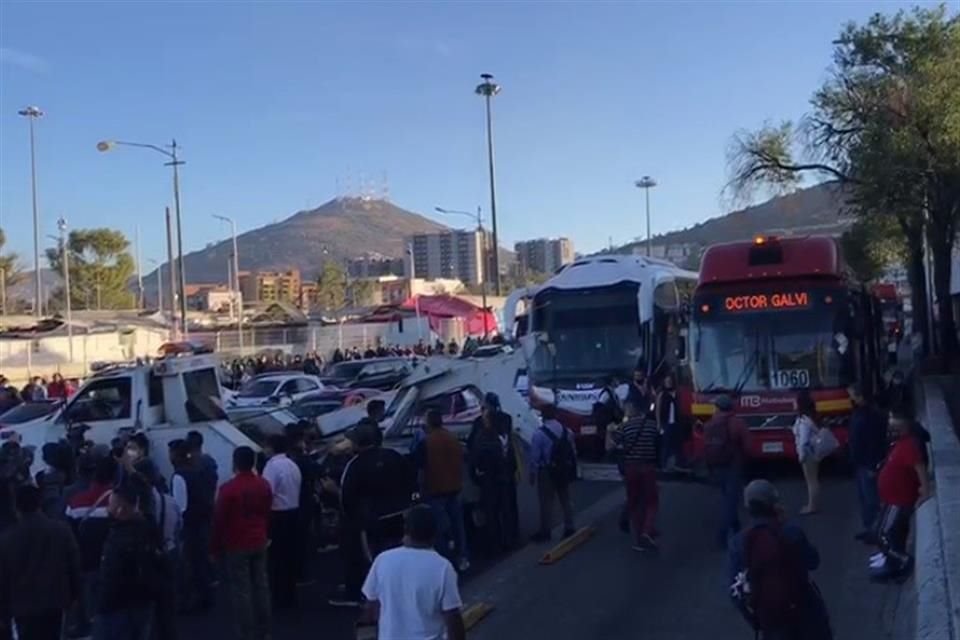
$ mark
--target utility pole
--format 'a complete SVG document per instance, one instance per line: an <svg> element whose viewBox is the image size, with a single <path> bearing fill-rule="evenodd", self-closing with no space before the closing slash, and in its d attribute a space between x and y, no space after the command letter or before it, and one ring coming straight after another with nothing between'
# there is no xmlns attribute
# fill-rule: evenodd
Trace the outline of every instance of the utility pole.
<svg viewBox="0 0 960 640"><path fill-rule="evenodd" d="M187 320L187 304L185 292L185 278L184 259L182 239L182 225L180 199L178 169L184 162L177 158L177 141L173 138L171 148L171 161L165 164L173 167L173 178L174 200L176 218L178 265L181 323L180 329L181 333L181 339L186 339L188 335Z"/></svg>
<svg viewBox="0 0 960 640"><path fill-rule="evenodd" d="M135 225L135 250L137 277L138 288L137 309L139 311L143 310L144 306L144 290L142 274L142 266L140 244L140 229L139 225Z"/></svg>
<svg viewBox="0 0 960 640"><path fill-rule="evenodd" d="M67 229L67 222L64 217L60 217L57 222L59 233L60 244L64 283L64 291L68 345L70 360L73 363L74 353L74 347L72 321L72 308L69 261L69 253L66 233Z"/></svg>
<svg viewBox="0 0 960 640"><path fill-rule="evenodd" d="M167 240L168 264L168 276L171 322L170 320L171 332L171 339L175 339L177 332L177 309L176 286L176 264L174 260L173 242L172 237L173 232L170 208L166 206L165 211L165 216Z"/></svg>

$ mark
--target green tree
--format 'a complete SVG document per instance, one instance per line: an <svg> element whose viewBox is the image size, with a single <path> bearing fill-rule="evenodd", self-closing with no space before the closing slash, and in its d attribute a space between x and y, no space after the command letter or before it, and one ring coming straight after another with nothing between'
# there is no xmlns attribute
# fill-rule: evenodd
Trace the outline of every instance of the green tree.
<svg viewBox="0 0 960 640"><path fill-rule="evenodd" d="M375 301L376 286L373 280L367 279L358 279L349 283L347 290L347 296L350 302L351 306L359 307L373 305Z"/></svg>
<svg viewBox="0 0 960 640"><path fill-rule="evenodd" d="M19 267L19 256L15 253L9 252L4 254L3 249L5 245L5 234L2 228L0 228L0 270L4 279L3 284L7 286L15 285L22 277L22 273Z"/></svg>
<svg viewBox="0 0 960 640"><path fill-rule="evenodd" d="M958 352L955 324L949 293L950 261L960 219L960 18L942 7L887 15L876 14L863 25L849 24L836 42L830 78L813 94L811 111L798 125L788 122L735 136L729 153L730 189L742 198L760 186L790 190L806 175L840 181L850 195L849 207L859 220L899 231L905 242L906 263L913 292L914 327L926 327L927 312L923 246L925 237L933 254L934 289L938 296L939 337L942 350L949 356Z"/></svg>
<svg viewBox="0 0 960 640"><path fill-rule="evenodd" d="M72 230L67 239L67 254L69 263L71 303L74 309L119 309L135 307L135 297L129 288L129 282L135 271L134 259L128 251L130 244L122 232L105 228ZM63 269L62 253L59 247L47 249L46 255L50 267L60 274ZM62 288L52 293L52 305L60 307L65 294Z"/></svg>
<svg viewBox="0 0 960 640"><path fill-rule="evenodd" d="M857 220L840 238L842 252L847 263L861 281L867 283L877 281L887 268L904 260L907 248L902 234L894 221L890 218L872 217Z"/></svg>
<svg viewBox="0 0 960 640"><path fill-rule="evenodd" d="M317 297L320 308L329 311L336 311L341 309L345 306L347 287L347 278L344 269L337 263L333 261L326 261L317 282L318 288Z"/></svg>

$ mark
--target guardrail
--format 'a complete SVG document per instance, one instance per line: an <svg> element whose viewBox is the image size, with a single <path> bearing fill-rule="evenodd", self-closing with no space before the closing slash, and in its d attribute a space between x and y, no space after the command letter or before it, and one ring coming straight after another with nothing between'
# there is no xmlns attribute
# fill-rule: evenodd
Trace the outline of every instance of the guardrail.
<svg viewBox="0 0 960 640"><path fill-rule="evenodd" d="M918 509L916 516L916 563L915 576L917 601L916 640L960 640L960 525L960 444L944 396L942 382L936 378L927 378L922 381L923 393L922 419L931 436L931 469L934 480L934 496Z"/></svg>

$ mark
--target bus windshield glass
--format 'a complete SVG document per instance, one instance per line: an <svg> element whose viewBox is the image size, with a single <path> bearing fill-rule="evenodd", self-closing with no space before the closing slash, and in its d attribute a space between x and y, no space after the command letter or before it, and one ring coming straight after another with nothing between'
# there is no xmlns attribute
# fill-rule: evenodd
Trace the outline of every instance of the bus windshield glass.
<svg viewBox="0 0 960 640"><path fill-rule="evenodd" d="M610 375L628 376L643 354L636 283L626 283L608 287L572 290L546 290L537 295L533 303L533 318L531 329L546 338L546 343L538 341L529 370L531 384L544 385L564 381L599 381Z"/></svg>
<svg viewBox="0 0 960 640"><path fill-rule="evenodd" d="M691 326L692 368L696 387L701 391L751 392L807 388L816 389L844 387L851 382L849 342L842 330L842 323L837 314L821 310L752 313L739 315L721 314L712 317L701 314Z"/></svg>

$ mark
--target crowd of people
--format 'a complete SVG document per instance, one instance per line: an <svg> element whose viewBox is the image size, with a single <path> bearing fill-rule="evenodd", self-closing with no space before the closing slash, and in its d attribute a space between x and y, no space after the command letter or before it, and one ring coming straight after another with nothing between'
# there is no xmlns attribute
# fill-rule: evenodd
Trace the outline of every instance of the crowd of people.
<svg viewBox="0 0 960 640"><path fill-rule="evenodd" d="M555 509L559 504L564 538L576 531L570 487L578 475L577 441L551 405L541 408L542 425L533 435L524 478L512 421L495 394L485 394L482 411L464 442L446 428L438 410L428 410L408 452L383 447L381 427L386 406L376 398L367 404L367 414L338 446L322 448L303 423L268 438L260 455L245 446L235 449L230 480L205 451L202 435L195 431L167 445L173 474L163 478L150 458L151 440L142 432L117 437L110 446L95 446L76 431L42 449L43 471L31 477L31 453L11 437L0 449L0 640L10 638L15 624L20 639L59 638L63 620L67 637L175 639L179 615L203 614L213 608L218 581L227 595L237 639L268 639L273 611L298 609L298 584L311 580L313 549L337 548L343 573L328 601L333 606L363 607L363 618L402 638L401 630L425 624L454 638L463 637L457 579L478 555L497 556L520 545L517 487L524 479L536 488L541 519L532 540L539 544L551 539ZM820 564L816 548L785 514L777 489L764 479L746 483L751 435L731 396L715 397L715 412L702 428L703 460L719 496L716 543L729 553L731 596L763 640L828 640L831 636L828 609L809 574ZM902 375L894 375L879 407L857 386L850 386L849 456L856 475L862 528L856 539L876 548L866 568L872 580L903 580L912 567L907 545L913 511L928 496L926 431L912 418L910 396ZM687 471L689 433L681 422L673 378L668 373L652 383L639 366L623 400L610 380L593 409L606 446L619 463L626 495L620 523L638 552L657 552L660 473ZM820 464L839 447L809 394L800 392L793 431L796 454L808 490L802 516L813 517L821 506ZM470 477L480 492L470 515L463 502L464 478ZM320 366L322 359L308 353L296 367ZM32 398L43 381L35 380L17 396ZM750 522L740 522L744 507Z"/></svg>
<svg viewBox="0 0 960 640"><path fill-rule="evenodd" d="M440 340L433 344L421 341L412 346L388 345L383 344L337 348L326 358L318 351L308 351L303 354L296 354L280 352L243 358L225 359L223 363L224 371L224 379L231 388L237 388L252 377L266 373L290 371L301 371L309 375L321 375L326 366L347 361L366 360L376 358L408 358L442 356L468 356L480 347L492 344L500 344L504 341L501 335L489 337L467 337L462 346L453 338L447 344Z"/></svg>
<svg viewBox="0 0 960 640"><path fill-rule="evenodd" d="M511 418L501 410L498 397L490 393L465 445L445 427L440 412L427 410L422 430L407 453L383 447L380 423L386 410L382 400L368 402L367 416L348 432L346 440L321 455L305 425L294 425L267 440L260 455L246 446L235 449L231 479L206 451L200 431L168 443L166 453L174 473L163 478L150 454L153 443L144 431L120 436L109 447L85 441L82 430L43 448L44 470L31 477L31 453L13 437L4 442L0 464L0 639L10 638L14 627L22 640L66 637L104 639L177 638L178 616L204 614L214 606L218 581L227 594L237 639L269 638L272 612L299 608L298 585L311 580L313 549L338 547L343 569L339 587L328 597L330 605L359 607L378 600L383 624L390 625L382 594L393 578L386 560L372 575L369 568L381 552L404 544L405 526L410 548L423 550L430 539L436 555L409 552L398 564L406 572L420 562L429 567L447 561L455 574L469 570L475 554L499 554L518 545L517 474L519 468ZM471 521L481 523L470 550L462 494L467 473L480 487L479 507ZM429 515L404 521L405 512L420 502ZM57 539L57 554L39 553L40 545ZM444 588L445 607L457 601L448 583ZM22 594L44 592L43 598L26 598Z"/></svg>
<svg viewBox="0 0 960 640"><path fill-rule="evenodd" d="M59 373L53 373L49 381L41 376L34 376L20 389L10 383L6 377L0 374L0 414L24 402L41 402L49 400L64 400L72 396L79 387L79 381L75 379L66 379Z"/></svg>

